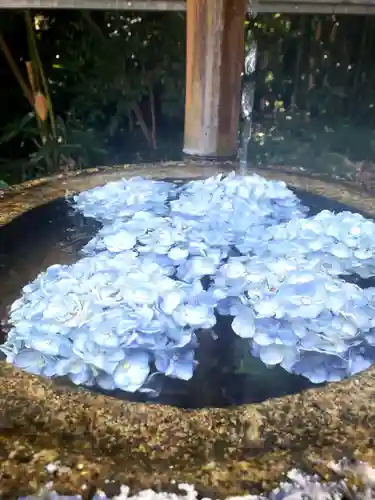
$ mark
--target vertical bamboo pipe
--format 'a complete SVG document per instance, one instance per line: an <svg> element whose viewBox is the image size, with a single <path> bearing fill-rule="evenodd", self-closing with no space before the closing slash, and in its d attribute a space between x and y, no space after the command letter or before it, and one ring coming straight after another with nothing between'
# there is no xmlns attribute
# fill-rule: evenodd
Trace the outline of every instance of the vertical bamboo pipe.
<svg viewBox="0 0 375 500"><path fill-rule="evenodd" d="M184 154L202 158L228 158L236 155L240 108L241 76L244 54L244 25L247 0L187 0L187 46L186 79L185 117Z"/></svg>

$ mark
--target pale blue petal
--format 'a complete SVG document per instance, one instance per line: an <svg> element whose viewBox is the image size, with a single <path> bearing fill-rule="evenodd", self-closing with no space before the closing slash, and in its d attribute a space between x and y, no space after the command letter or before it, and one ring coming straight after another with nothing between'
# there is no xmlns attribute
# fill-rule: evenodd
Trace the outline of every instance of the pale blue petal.
<svg viewBox="0 0 375 500"><path fill-rule="evenodd" d="M161 306L162 310L167 314L172 314L175 309L181 304L184 298L184 293L180 290L174 290L164 296Z"/></svg>
<svg viewBox="0 0 375 500"><path fill-rule="evenodd" d="M256 333L253 338L254 338L254 342L261 346L265 346L273 344L274 340L274 338L269 336L268 334L264 332L259 332L261 333Z"/></svg>
<svg viewBox="0 0 375 500"><path fill-rule="evenodd" d="M82 366L81 370L79 371L74 371L76 372L71 371L69 375L70 378L75 385L92 385L92 381L93 373L91 369L87 366Z"/></svg>
<svg viewBox="0 0 375 500"><path fill-rule="evenodd" d="M30 373L38 375L42 374L43 369L46 363L45 357L40 353L34 350L30 349L26 349L20 352L14 357L13 364L17 367L23 369Z"/></svg>
<svg viewBox="0 0 375 500"><path fill-rule="evenodd" d="M173 352L167 353L169 352L159 352L155 354L155 366L158 371L165 374L166 373L171 362L171 359L173 355Z"/></svg>
<svg viewBox="0 0 375 500"><path fill-rule="evenodd" d="M186 381L191 379L193 375L196 364L194 361L186 360L179 360L172 363L173 367L170 372L167 372L166 375Z"/></svg>
<svg viewBox="0 0 375 500"><path fill-rule="evenodd" d="M167 332L167 338L173 341L173 348L179 347L183 347L187 345L191 342L193 333L192 334L192 330L179 328L181 329L169 329Z"/></svg>
<svg viewBox="0 0 375 500"><path fill-rule="evenodd" d="M161 352L157 353L155 357L155 366L157 370L163 373L167 376L184 380L189 380L193 375L196 364L193 351L187 351L185 352L177 352L169 354Z"/></svg>
<svg viewBox="0 0 375 500"><path fill-rule="evenodd" d="M211 315L213 316L208 307L201 305L190 305L186 304L188 305L181 306L173 312L173 318L182 326L186 325L190 325L194 327L200 327L205 324Z"/></svg>
<svg viewBox="0 0 375 500"><path fill-rule="evenodd" d="M179 262L184 260L189 256L189 252L188 249L184 248L176 247L174 247L170 249L168 253L168 257L173 261Z"/></svg>
<svg viewBox="0 0 375 500"><path fill-rule="evenodd" d="M239 315L235 317L232 323L232 328L234 332L238 335L243 338L252 338L255 333L255 319L252 311L249 307L246 312Z"/></svg>
<svg viewBox="0 0 375 500"><path fill-rule="evenodd" d="M135 353L130 353L126 356L125 360L119 363L113 375L113 380L118 388L128 392L136 392L141 387L148 377L150 371L148 354L144 352L133 352Z"/></svg>
<svg viewBox="0 0 375 500"><path fill-rule="evenodd" d="M275 365L281 363L283 360L284 356L282 348L281 347L274 344L273 344L269 346L261 346L259 350L259 354L261 361L267 365Z"/></svg>
<svg viewBox="0 0 375 500"><path fill-rule="evenodd" d="M316 368L312 371L304 373L302 374L306 377L309 378L310 381L317 384L325 382L329 378L329 374L326 369L322 366Z"/></svg>
<svg viewBox="0 0 375 500"><path fill-rule="evenodd" d="M354 355L351 360L350 364L349 365L349 373L350 375L354 375L366 370L375 362L375 359L367 359L364 357L360 355Z"/></svg>
<svg viewBox="0 0 375 500"><path fill-rule="evenodd" d="M26 342L27 347L46 355L57 356L60 350L60 344L59 346L60 339L52 339L46 336L35 336L30 338Z"/></svg>
<svg viewBox="0 0 375 500"><path fill-rule="evenodd" d="M61 359L56 361L55 370L57 376L65 376L69 374L71 367L74 362L72 359Z"/></svg>

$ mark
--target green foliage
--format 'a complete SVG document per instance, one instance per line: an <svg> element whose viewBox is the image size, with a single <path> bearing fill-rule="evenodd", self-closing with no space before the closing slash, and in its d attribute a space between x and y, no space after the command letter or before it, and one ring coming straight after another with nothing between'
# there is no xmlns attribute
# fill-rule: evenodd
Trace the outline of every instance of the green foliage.
<svg viewBox="0 0 375 500"><path fill-rule="evenodd" d="M0 178L10 182L69 169L78 169L96 165L177 158L180 153L183 128L185 75L185 17L181 13L44 11L35 13L32 33L23 13L6 11L0 18L0 33L4 38L24 80L28 83L25 61L32 59L40 74L40 87L50 106L47 124L41 124L23 94L6 60L0 62L2 113L0 117ZM343 176L342 162L347 178L352 175L348 162L354 165L366 159L375 160L373 129L375 124L375 74L372 55L375 44L374 18L362 16L311 16L268 14L259 14L245 24L247 47L255 39L258 44L255 107L256 128L249 151L253 163L285 165L325 174Z"/></svg>
<svg viewBox="0 0 375 500"><path fill-rule="evenodd" d="M35 147L33 152L29 154L27 158L23 158L12 161L5 159L0 160L0 164L6 167L6 177L14 169L21 170L22 180L47 173L51 174L59 170L72 169L80 169L88 165L103 163L107 152L101 145L102 142L92 130L85 128L77 120L73 123L66 122L60 117L56 117L56 138L50 135L41 143L34 112L30 112L22 119L9 123L0 137L0 146L14 140L17 136L23 144L32 143Z"/></svg>
<svg viewBox="0 0 375 500"><path fill-rule="evenodd" d="M167 13L162 15L130 13L126 15L111 13L50 12L35 16L36 38L31 50L43 63L43 73L48 87L44 94L51 96L52 117L55 123L42 134L35 112L25 114L19 102L15 102L16 112L0 128L0 151L12 152L0 160L5 177L13 180L22 179L73 168L77 169L100 164L128 161L135 157L140 160L139 151L155 150L155 158L169 153L163 142L163 132L175 124L181 132L184 101L185 36L184 29L184 16L178 13ZM10 45L10 50L17 53L17 47ZM18 95L18 101L22 100L21 90ZM27 35L30 40L30 28Z"/></svg>
<svg viewBox="0 0 375 500"><path fill-rule="evenodd" d="M143 148L154 147L152 136L158 134L153 128L153 119L172 119L183 116L184 74L184 19L180 14L168 14L161 16L147 14L126 16L110 13L94 18L87 14L75 24L76 33L71 33L68 42L59 51L58 64L54 65L57 82L65 81L66 93L70 95L69 112L71 120L77 120L93 130L98 131L106 138L106 146L116 155L117 144L121 143L122 150L130 148L140 129L143 136ZM155 95L156 93L161 107L158 114L155 108ZM56 92L62 92L60 87Z"/></svg>
<svg viewBox="0 0 375 500"><path fill-rule="evenodd" d="M372 57L375 41L374 18L362 16L298 15L260 14L254 19L249 20L246 26L247 40L256 39L259 53L256 76L255 117L255 129L249 149L249 160L256 164L280 166L335 178L355 179L361 162L368 161L375 164L374 136L375 116L375 75Z"/></svg>

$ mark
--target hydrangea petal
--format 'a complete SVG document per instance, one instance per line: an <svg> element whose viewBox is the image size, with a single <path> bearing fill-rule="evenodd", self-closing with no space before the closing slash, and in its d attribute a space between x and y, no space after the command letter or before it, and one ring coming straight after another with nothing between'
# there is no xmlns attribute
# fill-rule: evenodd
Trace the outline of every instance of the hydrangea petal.
<svg viewBox="0 0 375 500"><path fill-rule="evenodd" d="M143 384L146 380L150 372L149 361L149 355L144 352L133 352L135 353L130 353L126 356L125 360L119 363L113 375L113 380L118 388L128 392L136 392Z"/></svg>
<svg viewBox="0 0 375 500"><path fill-rule="evenodd" d="M242 311L242 313L235 317L232 323L232 328L240 337L245 338L252 338L255 333L255 319L252 311L249 307L246 312Z"/></svg>
<svg viewBox="0 0 375 500"><path fill-rule="evenodd" d="M281 348L275 344L270 344L272 345L265 346L261 346L259 353L260 359L267 365L275 365L281 363L284 357L283 352Z"/></svg>

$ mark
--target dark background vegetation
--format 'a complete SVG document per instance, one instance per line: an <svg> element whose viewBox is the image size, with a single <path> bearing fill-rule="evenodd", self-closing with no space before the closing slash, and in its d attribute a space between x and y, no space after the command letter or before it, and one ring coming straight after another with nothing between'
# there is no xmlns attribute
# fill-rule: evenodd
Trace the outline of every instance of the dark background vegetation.
<svg viewBox="0 0 375 500"><path fill-rule="evenodd" d="M9 183L66 170L139 161L173 160L181 157L183 133L185 72L185 17L184 13L46 11L29 13L4 11L0 17L0 180ZM258 42L254 128L249 160L258 165L271 165L291 169L307 169L310 173L355 179L372 173L375 158L374 126L375 56L375 18L360 16L296 16L260 14L247 22L245 27ZM42 96L42 109L36 115L30 103L30 97ZM28 100L21 85L30 91ZM42 111L47 106L48 116Z"/></svg>

